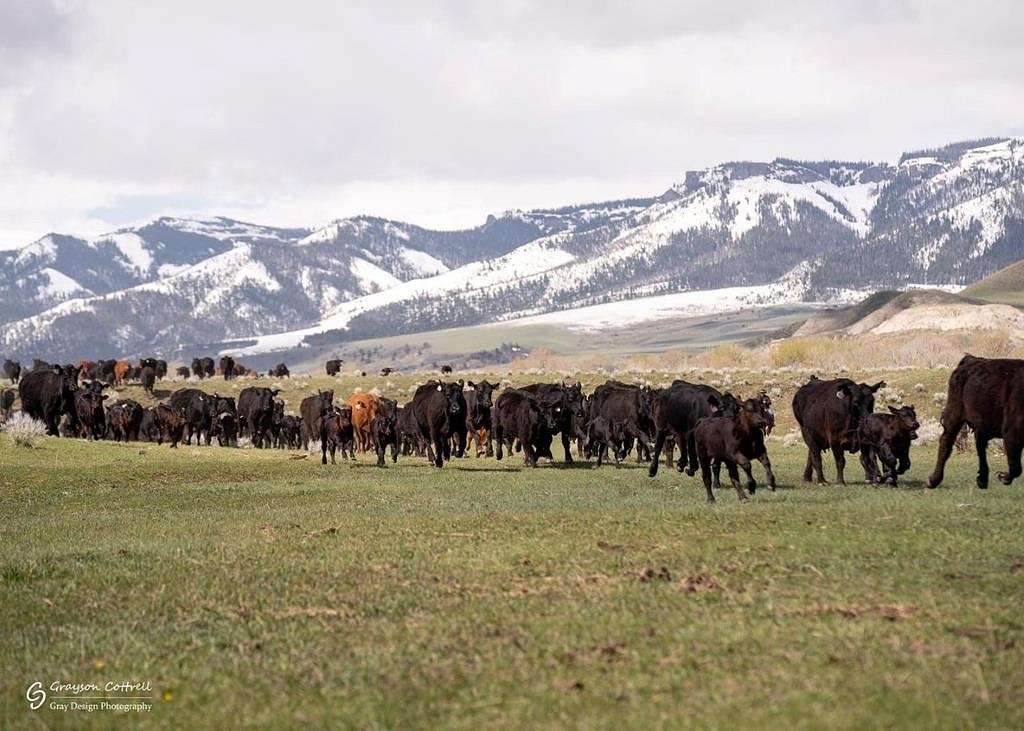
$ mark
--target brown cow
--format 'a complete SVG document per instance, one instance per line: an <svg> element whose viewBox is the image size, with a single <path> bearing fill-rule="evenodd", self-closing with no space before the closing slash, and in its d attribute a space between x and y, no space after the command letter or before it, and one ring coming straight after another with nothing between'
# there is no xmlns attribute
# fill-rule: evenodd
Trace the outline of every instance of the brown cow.
<svg viewBox="0 0 1024 731"><path fill-rule="evenodd" d="M380 398L372 393L355 393L346 400L346 404L352 409L351 419L357 451L364 453L373 446L371 425L380 408Z"/></svg>
<svg viewBox="0 0 1024 731"><path fill-rule="evenodd" d="M966 354L950 376L946 403L940 420L944 430L940 438L936 465L927 482L929 488L936 488L943 480L945 463L950 456L957 436L965 423L973 430L979 463L976 485L981 489L987 489L989 473L986 450L990 439L1002 438L1009 471L998 473L998 478L1006 486L1022 473L1021 454L1024 443L1024 359L985 359Z"/></svg>
<svg viewBox="0 0 1024 731"><path fill-rule="evenodd" d="M115 363L114 368L114 372L115 382L119 385L124 385L132 369L131 362L120 360Z"/></svg>
<svg viewBox="0 0 1024 731"><path fill-rule="evenodd" d="M719 487L719 472L721 464L725 464L732 484L740 500L746 500L747 496L740 484L737 467L742 468L747 475L747 489L752 495L756 487L751 470L751 460L757 458L764 464L768 473L770 486L774 491L775 481L764 447L764 431L770 423L766 410L759 399L748 399L742 403L738 415L711 416L704 419L695 427L694 435L699 463L709 502L715 502L713 487Z"/></svg>

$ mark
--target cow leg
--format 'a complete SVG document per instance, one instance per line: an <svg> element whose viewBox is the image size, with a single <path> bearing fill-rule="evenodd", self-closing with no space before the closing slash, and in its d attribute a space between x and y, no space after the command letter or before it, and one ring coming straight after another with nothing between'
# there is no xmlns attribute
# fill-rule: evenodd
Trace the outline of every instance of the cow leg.
<svg viewBox="0 0 1024 731"><path fill-rule="evenodd" d="M573 458L571 454L571 445L570 434L568 430L562 429L561 438L565 456L565 463L569 464L573 463Z"/></svg>
<svg viewBox="0 0 1024 731"><path fill-rule="evenodd" d="M523 449L526 465L532 468L536 468L538 459L532 444L529 440L521 442L523 443Z"/></svg>
<svg viewBox="0 0 1024 731"><path fill-rule="evenodd" d="M442 468L444 460L444 439L436 429L431 428L430 433L430 438L427 447L428 458L433 463L435 467Z"/></svg>
<svg viewBox="0 0 1024 731"><path fill-rule="evenodd" d="M953 450L956 438L963 424L961 419L944 420L943 427L943 432L939 440L936 464L931 475L925 484L932 490L940 485L944 477L944 471L945 465ZM980 466L979 464L978 486L982 488ZM986 478L985 485L987 488L987 465L985 467Z"/></svg>
<svg viewBox="0 0 1024 731"><path fill-rule="evenodd" d="M496 452L495 456L498 461L502 461L503 457L504 435L502 426L499 423L492 428L492 431L496 445Z"/></svg>
<svg viewBox="0 0 1024 731"><path fill-rule="evenodd" d="M750 461L743 455L737 455L736 462L746 475L747 479L747 483L746 488L749 494L754 494L756 490L756 481L753 477L752 472L752 466Z"/></svg>
<svg viewBox="0 0 1024 731"><path fill-rule="evenodd" d="M321 446L322 457L321 461L322 465L327 465L327 450L328 448L325 440L322 437L320 442Z"/></svg>
<svg viewBox="0 0 1024 731"><path fill-rule="evenodd" d="M378 442L376 449L377 459L377 467L385 467L385 444Z"/></svg>
<svg viewBox="0 0 1024 731"><path fill-rule="evenodd" d="M660 457L668 435L668 429L659 429L655 439L654 449L651 463L649 469L649 477L655 477L657 474Z"/></svg>
<svg viewBox="0 0 1024 731"><path fill-rule="evenodd" d="M398 445L397 439L391 442L391 455L393 463L397 463L398 455Z"/></svg>
<svg viewBox="0 0 1024 731"><path fill-rule="evenodd" d="M722 464L721 460L715 459L712 463L712 473L713 477L712 484L713 489L717 490L720 489L720 473Z"/></svg>
<svg viewBox="0 0 1024 731"><path fill-rule="evenodd" d="M812 482L813 478L812 446L808 446L807 456L804 470L802 478L804 482Z"/></svg>
<svg viewBox="0 0 1024 731"><path fill-rule="evenodd" d="M764 468L766 472L768 482L768 486L771 491L775 491L776 487L776 479L772 469L770 460L766 452L762 452L757 458Z"/></svg>
<svg viewBox="0 0 1024 731"><path fill-rule="evenodd" d="M467 456L468 432L460 429L455 435L458 441L456 455L459 459Z"/></svg>
<svg viewBox="0 0 1024 731"><path fill-rule="evenodd" d="M1004 450L1006 454L1008 468L1008 472L1001 472L997 475L1000 481L1005 485L1011 484L1011 482L1022 474L1021 456L1022 448L1024 441L1018 435L1014 434L1007 436L1007 432L1004 431Z"/></svg>
<svg viewBox="0 0 1024 731"><path fill-rule="evenodd" d="M712 503L716 501L712 487L712 462L710 456L702 450L699 453L699 462L702 478L706 491L707 502Z"/></svg>
<svg viewBox="0 0 1024 731"><path fill-rule="evenodd" d="M337 441L333 440L329 440L330 444L329 448L331 461L332 466L336 464L336 457ZM342 446L343 452L343 458L344 456L344 446Z"/></svg>
<svg viewBox="0 0 1024 731"><path fill-rule="evenodd" d="M744 501L748 500L747 494L744 490L740 483L737 465L731 461L726 463L727 470L732 484L737 493L739 500Z"/></svg>
<svg viewBox="0 0 1024 731"><path fill-rule="evenodd" d="M878 478L877 467L875 460L874 451L872 447L862 442L860 450L860 461L865 474L865 482L872 484L876 483Z"/></svg>
<svg viewBox="0 0 1024 731"><path fill-rule="evenodd" d="M688 464L685 468L685 473L689 476L694 476L696 472L698 464L696 442L694 434L692 430L686 437L687 458Z"/></svg>
<svg viewBox="0 0 1024 731"><path fill-rule="evenodd" d="M843 447L838 444L831 446L831 450L835 461L837 472L837 483L840 485L846 485L844 477L845 461L845 455Z"/></svg>

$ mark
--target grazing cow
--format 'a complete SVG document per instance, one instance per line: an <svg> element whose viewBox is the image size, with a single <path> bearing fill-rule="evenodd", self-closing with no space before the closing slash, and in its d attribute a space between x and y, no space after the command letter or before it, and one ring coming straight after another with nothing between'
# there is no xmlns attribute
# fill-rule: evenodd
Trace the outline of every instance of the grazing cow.
<svg viewBox="0 0 1024 731"><path fill-rule="evenodd" d="M387 377L389 376L394 372L392 367L385 367L380 370L380 375L383 377Z"/></svg>
<svg viewBox="0 0 1024 731"><path fill-rule="evenodd" d="M268 375L272 377L283 378L290 378L290 372L285 363L279 363L269 371Z"/></svg>
<svg viewBox="0 0 1024 731"><path fill-rule="evenodd" d="M751 460L760 457L764 449L764 430L770 422L759 399L748 399L742 402L739 412L733 415L711 416L701 420L693 431L703 481L706 489L708 502L715 502L713 487L718 488L721 463L725 464L732 484L740 500L747 501L747 495L740 483L737 467L742 468L747 475L747 489L752 495L757 487L751 471ZM774 478L768 462L767 467L771 486L774 490Z"/></svg>
<svg viewBox="0 0 1024 731"><path fill-rule="evenodd" d="M798 389L793 400L793 411L808 449L808 455L803 477L805 483L812 480L812 471L817 477L818 484L827 484L822 472L821 451L831 449L836 464L838 484L844 484L845 452L855 453L859 450L858 435L859 424L862 417L873 412L875 392L886 385L883 381L872 385L858 384L849 379L820 380L813 376L810 381Z"/></svg>
<svg viewBox="0 0 1024 731"><path fill-rule="evenodd" d="M453 371L452 365L447 364L442 365L440 370L442 374L451 374Z"/></svg>
<svg viewBox="0 0 1024 731"><path fill-rule="evenodd" d="M349 458L355 460L353 430L351 419L351 408L346 405L332 408L317 420L322 458L322 464L327 465L327 454L329 450L331 457L331 464L335 464L335 451L340 448L344 460L347 450Z"/></svg>
<svg viewBox="0 0 1024 731"><path fill-rule="evenodd" d="M157 379L163 380L167 376L168 372L168 365L166 360L160 359L156 359L154 368L155 370Z"/></svg>
<svg viewBox="0 0 1024 731"><path fill-rule="evenodd" d="M662 451L670 436L681 452L675 469L691 476L697 473L698 463L693 430L702 419L718 414L725 415L737 413L739 406L731 394L724 395L713 387L701 384L694 384L681 380L675 380L671 386L656 394L652 401L652 412L656 436L648 476L656 476Z"/></svg>
<svg viewBox="0 0 1024 731"><path fill-rule="evenodd" d="M371 438L376 450L378 467L385 467L385 450L390 444L392 463L397 462L399 447L397 402L386 398L380 398L377 412L370 426Z"/></svg>
<svg viewBox="0 0 1024 731"><path fill-rule="evenodd" d="M0 423L4 423L11 418L14 403L17 393L14 389L0 389Z"/></svg>
<svg viewBox="0 0 1024 731"><path fill-rule="evenodd" d="M461 421L464 430L465 418L465 402L462 392L462 383L446 383L438 381L431 381L420 386L415 392L411 406L421 438L426 441L428 459L438 468L443 467L444 461L451 458L450 439L454 432L453 428ZM465 436L463 431L463 444Z"/></svg>
<svg viewBox="0 0 1024 731"><path fill-rule="evenodd" d="M156 378L156 371L154 368L147 365L141 369L141 376L140 378L143 389L151 398L154 394L154 389Z"/></svg>
<svg viewBox="0 0 1024 731"><path fill-rule="evenodd" d="M238 425L240 433L248 435L252 441L253 446L257 448L269 448L273 445L272 432L275 408L275 398L281 390L258 387L247 387L241 391L238 400Z"/></svg>
<svg viewBox="0 0 1024 731"><path fill-rule="evenodd" d="M973 430L979 464L976 484L981 490L988 487L989 468L987 461L987 444L992 439L1002 439L1008 467L1007 472L999 472L996 477L1006 486L1022 473L1021 454L1024 443L1024 359L990 359L977 357L967 354L961 360L949 378L946 403L940 419L943 429L939 442L936 465L927 483L929 488L936 488L943 480L945 464L951 453L958 434L965 424Z"/></svg>
<svg viewBox="0 0 1024 731"><path fill-rule="evenodd" d="M206 357L201 358L194 358L191 365L192 374L201 379L208 377L213 377L215 373L214 362L212 358Z"/></svg>
<svg viewBox="0 0 1024 731"><path fill-rule="evenodd" d="M917 430L920 426L913 406L904 406L899 408L889 407L890 414L881 413L864 415L859 426L860 460L865 472L865 480L870 483L883 484L888 480L893 487L897 487L897 476L906 472L910 467L909 451L912 441L917 438ZM876 458L881 462L883 470L879 471Z"/></svg>
<svg viewBox="0 0 1024 731"><path fill-rule="evenodd" d="M115 383L118 385L124 385L128 379L132 369L131 363L127 361L122 360L116 362L114 366L114 373Z"/></svg>
<svg viewBox="0 0 1024 731"><path fill-rule="evenodd" d="M191 444L191 439L194 434L199 445L204 436L207 447L211 444L212 436L210 432L214 413L213 397L198 389L192 388L187 388L174 391L167 402L171 408L182 412L185 419L185 444Z"/></svg>
<svg viewBox="0 0 1024 731"><path fill-rule="evenodd" d="M522 389L507 389L496 400L492 414L492 429L496 446L496 458L500 461L503 457L503 447L507 446L511 455L513 440L518 441L522 448L526 465L535 468L542 449L549 449L552 433L558 426L556 412L543 408L539 396Z"/></svg>
<svg viewBox="0 0 1024 731"><path fill-rule="evenodd" d="M114 441L122 441L126 442L139 440L144 414L144 409L138 402L128 399L116 401L108 410L107 417L109 424L109 430Z"/></svg>
<svg viewBox="0 0 1024 731"><path fill-rule="evenodd" d="M107 429L104 406L104 401L108 398L99 390L85 389L76 391L75 398L76 415L79 428L78 435L83 438L97 440L105 436Z"/></svg>
<svg viewBox="0 0 1024 731"><path fill-rule="evenodd" d="M374 394L364 393L356 393L346 399L346 403L352 410L352 422L355 438L356 448L360 453L364 453L372 446L371 425L380 407L380 398Z"/></svg>
<svg viewBox="0 0 1024 731"><path fill-rule="evenodd" d="M155 426L156 440L159 445L166 441L170 442L171 448L176 448L182 438L186 425L186 417L184 411L170 406L164 403L160 403L153 410L153 419Z"/></svg>
<svg viewBox="0 0 1024 731"><path fill-rule="evenodd" d="M62 417L67 415L72 422L76 422L75 397L77 386L58 364L47 369L33 370L21 377L18 388L23 411L32 418L43 421L46 425L48 435L55 436L59 434L59 425ZM77 423L73 423L72 433L77 433Z"/></svg>
<svg viewBox="0 0 1024 731"><path fill-rule="evenodd" d="M4 376L9 379L12 385L17 384L21 376L22 368L19 362L8 359L5 359L3 369L4 367Z"/></svg>
<svg viewBox="0 0 1024 731"><path fill-rule="evenodd" d="M300 404L300 414L302 421L302 448L308 450L309 442L313 439L319 438L320 429L319 424L320 418L332 412L334 393L332 389L322 391L318 390L317 394L304 398Z"/></svg>
<svg viewBox="0 0 1024 731"><path fill-rule="evenodd" d="M221 357L219 362L220 370L223 375L224 380L230 380L236 376L235 367L236 365L234 359L230 356L225 355Z"/></svg>
<svg viewBox="0 0 1024 731"><path fill-rule="evenodd" d="M467 436L469 441L475 442L477 457L494 455L490 432L492 421L493 393L496 386L484 380L476 383L472 381L466 382L469 389L465 391Z"/></svg>
<svg viewBox="0 0 1024 731"><path fill-rule="evenodd" d="M637 445L637 462L650 457L655 436L657 432L653 416L653 401L657 395L649 388L613 381L608 381L595 389L590 407L590 418L603 417L608 425L606 432L615 436L617 440L614 446L616 453L616 462L624 458L635 441Z"/></svg>
<svg viewBox="0 0 1024 731"><path fill-rule="evenodd" d="M577 383L568 386L561 384L533 384L523 387L522 390L536 395L540 406L550 415L556 426L549 436L560 433L566 463L572 463L571 446L573 415L582 416L584 409L584 397L581 384ZM539 456L551 456L550 445L536 445L539 449Z"/></svg>
<svg viewBox="0 0 1024 731"><path fill-rule="evenodd" d="M344 361L341 359L332 359L325 362L325 371L328 376L337 376L341 371L341 365Z"/></svg>

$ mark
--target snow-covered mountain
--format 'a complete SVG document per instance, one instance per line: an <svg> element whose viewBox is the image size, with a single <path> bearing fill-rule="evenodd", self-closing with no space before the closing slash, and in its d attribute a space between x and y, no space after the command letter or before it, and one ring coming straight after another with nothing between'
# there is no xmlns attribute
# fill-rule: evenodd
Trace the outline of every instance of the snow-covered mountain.
<svg viewBox="0 0 1024 731"><path fill-rule="evenodd" d="M163 352L213 347L247 354L518 318L635 299L654 298L682 292L727 291L729 296L708 295L700 310L806 300L835 301L877 288L920 284L962 286L1024 256L1024 139L966 142L904 156L894 163L772 161L727 163L691 173L657 197L526 212L512 211L465 231L438 231L372 217L346 218L314 231L260 227L221 219L201 222L166 219L89 242L53 235L0 259L0 285L31 295L0 312L6 321L0 351L68 358L81 354ZM188 241L174 256L168 230ZM75 255L73 267L57 265ZM149 235L152 226L166 233Z"/></svg>

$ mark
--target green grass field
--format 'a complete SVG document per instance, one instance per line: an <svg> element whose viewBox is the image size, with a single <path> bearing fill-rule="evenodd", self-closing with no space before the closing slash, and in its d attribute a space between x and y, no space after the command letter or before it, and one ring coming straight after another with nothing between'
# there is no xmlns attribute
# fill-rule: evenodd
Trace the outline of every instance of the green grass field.
<svg viewBox="0 0 1024 731"><path fill-rule="evenodd" d="M123 716L29 708L24 694L31 682L149 681L152 711L130 715L134 724L163 727L463 727L556 727L1021 728L1024 724L1024 526L1020 485L975 490L973 454L955 454L940 490L923 489L935 447L914 448L914 465L900 490L867 486L811 487L798 483L804 455L800 447L769 443L781 487L740 505L730 487L708 506L698 481L664 469L654 481L638 466L522 469L520 462L467 458L437 470L414 458L380 470L367 459L332 467L299 453L43 439L35 449L17 447L0 434L0 493L4 506L0 567L0 663L4 667L0 727L109 726ZM906 372L889 377L932 384L943 375ZM992 450L993 474L1003 457Z"/></svg>

